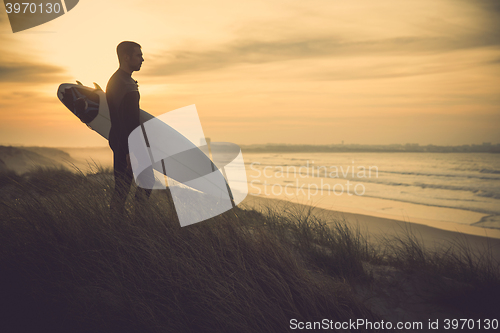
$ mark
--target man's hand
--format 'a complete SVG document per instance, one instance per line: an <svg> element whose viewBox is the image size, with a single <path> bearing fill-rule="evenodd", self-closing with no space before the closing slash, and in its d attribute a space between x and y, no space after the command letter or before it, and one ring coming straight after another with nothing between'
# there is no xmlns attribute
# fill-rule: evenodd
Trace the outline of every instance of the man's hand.
<svg viewBox="0 0 500 333"><path fill-rule="evenodd" d="M127 154L126 156L127 166L127 170L132 170L132 168L130 158L130 154Z"/></svg>

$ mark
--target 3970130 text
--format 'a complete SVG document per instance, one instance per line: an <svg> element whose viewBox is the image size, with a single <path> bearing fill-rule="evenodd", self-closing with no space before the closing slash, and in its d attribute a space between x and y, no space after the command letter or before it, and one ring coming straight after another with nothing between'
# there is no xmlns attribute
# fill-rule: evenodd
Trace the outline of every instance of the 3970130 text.
<svg viewBox="0 0 500 333"><path fill-rule="evenodd" d="M7 14L41 14L45 13L47 14L56 13L60 13L62 9L60 3L38 3L40 4L32 3L5 3L5 6Z"/></svg>

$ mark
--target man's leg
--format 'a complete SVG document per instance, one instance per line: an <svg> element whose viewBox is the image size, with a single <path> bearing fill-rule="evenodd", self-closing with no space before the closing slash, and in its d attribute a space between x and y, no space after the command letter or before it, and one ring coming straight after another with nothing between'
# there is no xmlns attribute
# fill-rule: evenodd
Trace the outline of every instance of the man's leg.
<svg viewBox="0 0 500 333"><path fill-rule="evenodd" d="M123 214L125 202L130 188L133 176L131 170L128 170L127 167L126 154L118 152L114 152L113 158L114 174L115 185L114 190L111 201L110 208L111 212L119 214Z"/></svg>
<svg viewBox="0 0 500 333"><path fill-rule="evenodd" d="M152 191L152 187L153 187L155 182L153 169L152 166L144 170L140 175L138 179L138 186L136 190L135 197L136 201L143 202L150 197ZM139 186L142 185L143 187Z"/></svg>

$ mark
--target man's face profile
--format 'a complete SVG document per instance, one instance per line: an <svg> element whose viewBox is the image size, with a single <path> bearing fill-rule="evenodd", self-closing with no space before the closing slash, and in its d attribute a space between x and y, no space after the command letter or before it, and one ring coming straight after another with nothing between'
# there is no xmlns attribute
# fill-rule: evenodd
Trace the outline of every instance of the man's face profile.
<svg viewBox="0 0 500 333"><path fill-rule="evenodd" d="M130 68L134 71L139 71L144 60L143 58L143 54L140 47L135 47L134 50L131 55L127 57Z"/></svg>

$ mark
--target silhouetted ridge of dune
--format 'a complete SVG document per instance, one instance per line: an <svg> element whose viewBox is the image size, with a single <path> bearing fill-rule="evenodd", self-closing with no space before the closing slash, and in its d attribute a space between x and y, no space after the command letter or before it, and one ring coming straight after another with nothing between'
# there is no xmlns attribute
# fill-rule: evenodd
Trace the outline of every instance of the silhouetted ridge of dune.
<svg viewBox="0 0 500 333"><path fill-rule="evenodd" d="M48 158L51 159L58 161L71 161L75 160L70 156L70 154L62 150L56 148L46 147L39 147L33 146L35 147L22 147L22 149L28 150Z"/></svg>
<svg viewBox="0 0 500 333"><path fill-rule="evenodd" d="M19 174L24 173L37 166L48 167L63 167L63 165L60 161L59 157L62 154L68 155L68 159L71 159L67 153L60 151L54 156L57 158L52 158L45 156L26 148L4 146L0 146L0 170L6 171L11 170Z"/></svg>
<svg viewBox="0 0 500 333"><path fill-rule="evenodd" d="M4 161L0 158L0 172L5 172L9 170L7 166Z"/></svg>

